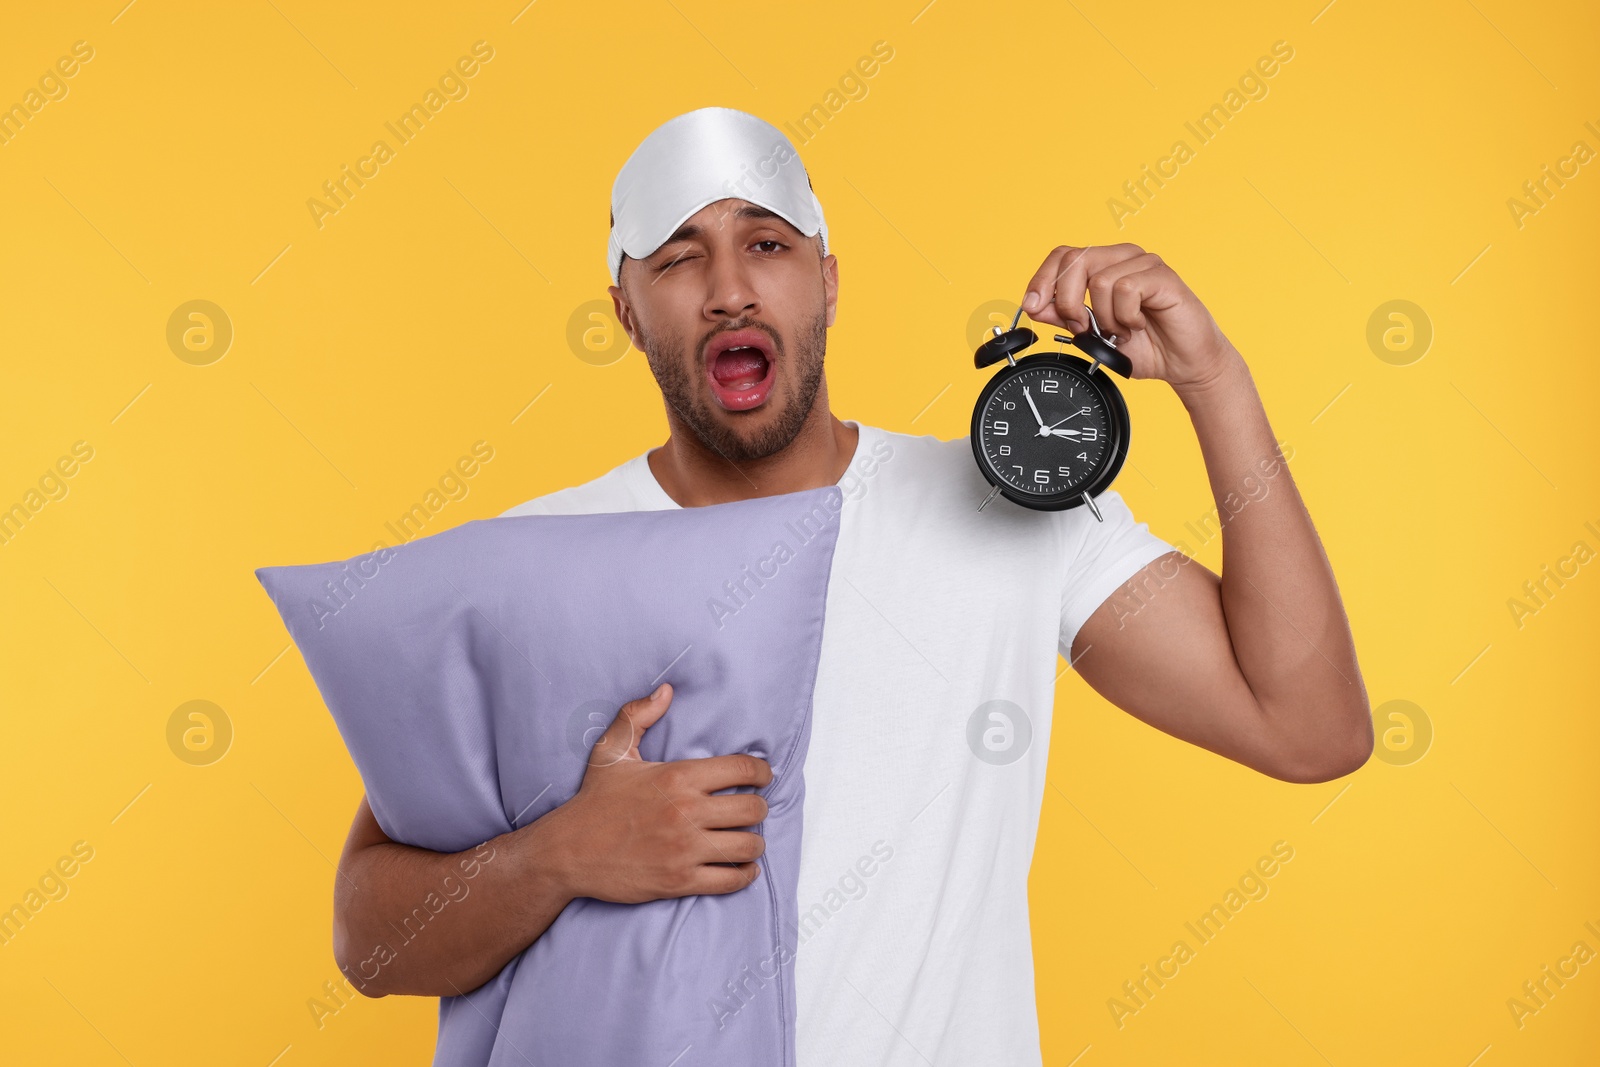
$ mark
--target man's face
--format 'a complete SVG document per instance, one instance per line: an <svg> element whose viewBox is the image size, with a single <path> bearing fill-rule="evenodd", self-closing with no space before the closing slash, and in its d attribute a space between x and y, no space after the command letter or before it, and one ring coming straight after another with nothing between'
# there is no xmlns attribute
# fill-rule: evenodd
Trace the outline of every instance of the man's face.
<svg viewBox="0 0 1600 1067"><path fill-rule="evenodd" d="M668 406L705 446L736 462L754 461L782 450L798 435L814 405L822 378L827 328L833 324L837 292L836 258L821 256L819 239L805 237L785 220L742 199L716 201L692 216L649 258L623 261L620 287L611 287L620 323L646 356Z"/></svg>

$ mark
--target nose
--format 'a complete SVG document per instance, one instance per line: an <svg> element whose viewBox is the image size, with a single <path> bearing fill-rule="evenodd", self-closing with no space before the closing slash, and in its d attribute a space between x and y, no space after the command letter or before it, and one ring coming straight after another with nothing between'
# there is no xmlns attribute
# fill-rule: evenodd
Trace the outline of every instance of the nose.
<svg viewBox="0 0 1600 1067"><path fill-rule="evenodd" d="M717 254L713 254L706 275L707 290L704 311L706 318L713 321L724 319L737 319L758 314L761 308L754 281L737 251L719 250Z"/></svg>

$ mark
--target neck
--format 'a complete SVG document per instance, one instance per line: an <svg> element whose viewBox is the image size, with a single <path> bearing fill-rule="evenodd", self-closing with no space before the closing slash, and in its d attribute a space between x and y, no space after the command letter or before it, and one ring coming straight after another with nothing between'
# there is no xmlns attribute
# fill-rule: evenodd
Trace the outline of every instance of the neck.
<svg viewBox="0 0 1600 1067"><path fill-rule="evenodd" d="M846 425L829 411L824 385L818 392L816 405L794 440L780 451L762 459L737 463L707 448L669 413L670 435L666 443L647 454L649 468L667 495L682 507L695 507L794 492L836 484L843 476L855 453L860 429Z"/></svg>

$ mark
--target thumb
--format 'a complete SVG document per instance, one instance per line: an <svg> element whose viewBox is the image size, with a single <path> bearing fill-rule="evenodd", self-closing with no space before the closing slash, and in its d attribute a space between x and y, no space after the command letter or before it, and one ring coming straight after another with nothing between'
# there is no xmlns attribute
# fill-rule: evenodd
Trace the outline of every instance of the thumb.
<svg viewBox="0 0 1600 1067"><path fill-rule="evenodd" d="M588 760L590 766L607 766L627 759L640 760L638 746L648 728L659 720L671 704L672 692L670 684L663 682L650 695L627 702L622 706L613 722L599 738L590 753Z"/></svg>

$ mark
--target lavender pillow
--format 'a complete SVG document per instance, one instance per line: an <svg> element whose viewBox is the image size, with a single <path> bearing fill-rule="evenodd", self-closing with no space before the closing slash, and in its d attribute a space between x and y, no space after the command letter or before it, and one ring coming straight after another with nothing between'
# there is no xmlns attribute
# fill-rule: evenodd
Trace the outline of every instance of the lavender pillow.
<svg viewBox="0 0 1600 1067"><path fill-rule="evenodd" d="M391 839L437 851L461 851L531 822L576 794L593 742L621 705L666 680L674 686L673 705L640 744L645 759L668 760L747 752L771 762L762 875L744 890L627 905L575 899L538 940L477 991L442 999L435 1067L539 1064L676 1067L794 1062L794 961L804 764L828 583L843 497L832 486L714 506L643 512L491 518L342 562L257 569L311 673L362 777L375 817Z"/></svg>

